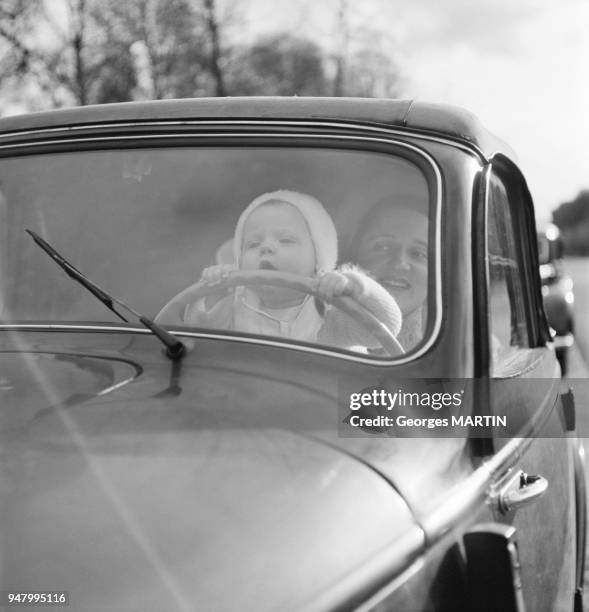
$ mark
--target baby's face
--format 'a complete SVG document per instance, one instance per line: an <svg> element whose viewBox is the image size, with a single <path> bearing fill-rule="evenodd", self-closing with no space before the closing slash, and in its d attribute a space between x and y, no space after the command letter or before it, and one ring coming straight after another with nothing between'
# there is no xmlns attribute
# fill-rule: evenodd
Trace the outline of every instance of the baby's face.
<svg viewBox="0 0 589 612"><path fill-rule="evenodd" d="M240 269L263 269L283 271L308 277L315 275L316 262L314 245L306 222L301 213L292 205L284 202L274 201L258 207L250 214L245 223L244 227Z"/></svg>

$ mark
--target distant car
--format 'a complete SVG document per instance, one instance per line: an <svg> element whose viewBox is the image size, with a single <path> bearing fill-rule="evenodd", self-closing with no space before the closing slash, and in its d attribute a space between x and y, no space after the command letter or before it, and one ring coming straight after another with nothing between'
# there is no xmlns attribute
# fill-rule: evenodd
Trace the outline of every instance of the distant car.
<svg viewBox="0 0 589 612"><path fill-rule="evenodd" d="M58 597L76 610L257 610L531 610L582 609L586 526L583 450L575 434L574 401L563 384L543 306L532 199L510 148L487 131L470 113L448 106L401 100L220 98L119 104L32 114L0 120L0 525L3 551L0 590L6 601L23 604L30 592ZM285 272L280 263L229 272L214 285L200 281L202 269L215 263L236 267L244 249L257 249L264 239L287 249L314 228L300 214L295 238L290 224L241 245L234 227L241 213L257 196L283 189L309 195L322 203L338 231L339 261L369 272L396 302L404 319L400 331L354 297L318 300L320 233L301 252L316 264L308 276ZM356 344L320 336L329 314L342 310L342 329L362 327ZM224 324L197 318L224 303ZM294 306L272 309L270 297L286 292ZM272 205L292 206L276 195Z"/></svg>
<svg viewBox="0 0 589 612"><path fill-rule="evenodd" d="M551 224L539 225L538 239L540 270L542 285L542 292L548 323L554 331L554 340L556 352L563 374L567 374L569 349L574 342L574 296L572 279L566 270L563 263L563 246L562 237L557 226Z"/></svg>

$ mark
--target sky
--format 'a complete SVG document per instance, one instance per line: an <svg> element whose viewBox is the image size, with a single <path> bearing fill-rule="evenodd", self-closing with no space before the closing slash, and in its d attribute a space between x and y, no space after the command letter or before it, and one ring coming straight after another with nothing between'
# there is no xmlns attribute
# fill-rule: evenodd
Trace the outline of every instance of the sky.
<svg viewBox="0 0 589 612"><path fill-rule="evenodd" d="M589 188L589 0L412 0L408 2L397 0L347 0L350 41L373 34L401 68L403 83L402 96L462 106L475 113L490 130L510 144L515 151L535 202L538 219L548 219L552 210L562 202L572 200L580 190ZM338 0L299 1L253 0L247 15L250 34L279 28L311 37L328 47L334 39Z"/></svg>

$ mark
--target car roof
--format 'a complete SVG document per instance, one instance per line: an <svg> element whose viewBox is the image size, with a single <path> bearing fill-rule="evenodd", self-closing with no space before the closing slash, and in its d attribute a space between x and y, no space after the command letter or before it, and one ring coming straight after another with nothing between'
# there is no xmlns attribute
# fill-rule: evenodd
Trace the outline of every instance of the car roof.
<svg viewBox="0 0 589 612"><path fill-rule="evenodd" d="M148 122L177 120L252 119L334 121L352 122L418 131L461 141L477 148L487 157L500 152L515 160L515 155L511 147L488 131L475 115L460 107L412 100L387 99L293 97L218 97L118 103L78 107L13 116L0 119L0 135L4 134L31 130L136 121Z"/></svg>

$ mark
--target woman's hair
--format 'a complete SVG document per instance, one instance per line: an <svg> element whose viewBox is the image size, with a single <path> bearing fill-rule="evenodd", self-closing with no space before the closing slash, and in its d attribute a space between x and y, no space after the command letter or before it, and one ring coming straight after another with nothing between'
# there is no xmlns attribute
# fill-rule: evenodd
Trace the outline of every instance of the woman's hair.
<svg viewBox="0 0 589 612"><path fill-rule="evenodd" d="M358 260L358 256L360 241L366 230L377 216L384 211L394 209L404 209L414 211L427 217L427 210L422 210L422 206L416 207L412 202L400 201L395 201L395 196L391 195L377 201L369 210L363 218L353 234L347 244L341 244L341 261L349 262Z"/></svg>

